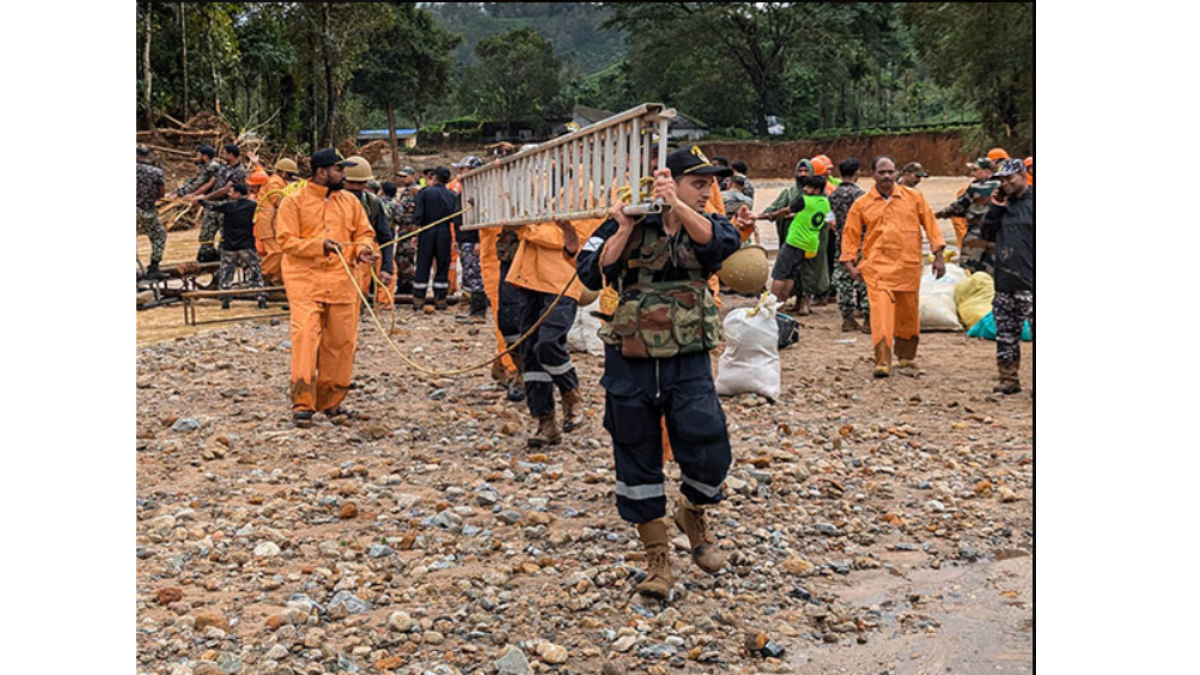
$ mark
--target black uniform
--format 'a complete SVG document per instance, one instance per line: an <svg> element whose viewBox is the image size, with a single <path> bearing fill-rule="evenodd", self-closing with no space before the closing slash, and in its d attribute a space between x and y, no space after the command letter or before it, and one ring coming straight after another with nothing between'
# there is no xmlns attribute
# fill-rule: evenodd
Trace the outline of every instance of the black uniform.
<svg viewBox="0 0 1200 675"><path fill-rule="evenodd" d="M724 414L715 390L709 353L703 351L666 358L626 358L617 346L605 345L605 372L600 384L606 389L605 427L612 436L615 456L617 508L623 519L639 524L665 516L666 504L661 425L664 414L674 456L681 469L681 492L695 505L715 504L724 498L721 487L731 462L731 448ZM723 260L739 249L740 239L735 227L723 216L706 214L713 226L713 240L702 246L685 237L683 229L671 238L669 260L652 276L653 283L688 280L693 274L680 264L679 248L690 247L689 255L699 263L701 277L706 280L720 268ZM615 288L630 287L639 282L639 271L621 263L605 267L601 276L600 258L604 242L617 233L618 223L610 218L589 238L576 259L580 281L591 290L599 290L606 278ZM662 229L661 217L653 214L642 221L645 227Z"/></svg>
<svg viewBox="0 0 1200 675"><path fill-rule="evenodd" d="M457 226L461 216L422 232L418 237L417 268L413 283L413 298L419 300L424 300L429 285L430 269L436 259L437 269L433 284L435 300L444 300L448 294L452 229ZM417 195L414 210L414 225L421 227L437 221L461 210L459 195L439 183L422 189Z"/></svg>
<svg viewBox="0 0 1200 675"><path fill-rule="evenodd" d="M517 235L513 232L502 231L497 239L496 246L498 260L500 265L499 306L492 309L499 328L507 347L511 348L521 335L521 309L519 289L507 282L507 277L519 245Z"/></svg>

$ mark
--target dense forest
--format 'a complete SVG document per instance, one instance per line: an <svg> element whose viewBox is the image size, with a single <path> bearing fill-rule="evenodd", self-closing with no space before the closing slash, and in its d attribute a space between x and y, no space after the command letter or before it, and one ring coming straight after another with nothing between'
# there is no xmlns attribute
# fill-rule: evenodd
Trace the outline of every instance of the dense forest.
<svg viewBox="0 0 1200 675"><path fill-rule="evenodd" d="M1033 3L138 3L137 38L138 125L142 130L201 111L217 112L236 129L252 129L300 148L330 145L364 127L415 126L427 132L472 132L485 123L504 125L560 119L577 104L617 111L647 101L662 101L705 123L715 135L731 138L767 138L770 118L778 118L788 139L926 126L970 125L979 139L1029 148L1033 140Z"/></svg>

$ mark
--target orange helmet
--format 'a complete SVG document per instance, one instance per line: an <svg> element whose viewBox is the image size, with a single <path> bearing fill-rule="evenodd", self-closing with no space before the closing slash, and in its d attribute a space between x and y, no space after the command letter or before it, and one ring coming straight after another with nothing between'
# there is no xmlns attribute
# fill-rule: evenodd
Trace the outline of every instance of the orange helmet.
<svg viewBox="0 0 1200 675"><path fill-rule="evenodd" d="M247 184L251 186L260 186L265 184L268 180L268 175L260 168L249 175L247 179Z"/></svg>
<svg viewBox="0 0 1200 675"><path fill-rule="evenodd" d="M1006 150L997 146L987 152L987 158L993 162L999 162L1000 160L1009 159L1010 157Z"/></svg>
<svg viewBox="0 0 1200 675"><path fill-rule="evenodd" d="M1033 156L1029 156L1024 159L1023 162L1027 169L1033 166Z"/></svg>
<svg viewBox="0 0 1200 675"><path fill-rule="evenodd" d="M832 168L833 164L831 160L828 156L822 154L814 157L811 160L813 167L814 176L827 176Z"/></svg>

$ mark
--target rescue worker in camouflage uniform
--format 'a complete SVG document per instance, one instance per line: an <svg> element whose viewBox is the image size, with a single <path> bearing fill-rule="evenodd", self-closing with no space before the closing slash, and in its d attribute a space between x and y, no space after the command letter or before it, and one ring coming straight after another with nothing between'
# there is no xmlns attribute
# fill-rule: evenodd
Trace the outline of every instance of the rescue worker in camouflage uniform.
<svg viewBox="0 0 1200 675"><path fill-rule="evenodd" d="M967 229L960 244L961 265L972 272L983 271L994 276L994 245L983 239L981 235L982 219L988 209L990 197L999 184L992 176L995 165L989 158L980 158L967 166L973 171L974 180L956 200L935 214L936 218L967 218Z"/></svg>
<svg viewBox="0 0 1200 675"><path fill-rule="evenodd" d="M1021 391L1019 375L1021 353L1020 342L1024 323L1028 321L1032 333L1034 314L1034 190L1026 181L1025 165L1018 159L1006 159L995 175L1000 181L1000 187L992 193L989 207L983 219L981 233L984 240L995 243L996 257L995 294L993 308L996 329L997 359L1000 382L993 390L1007 396Z"/></svg>
<svg viewBox="0 0 1200 675"><path fill-rule="evenodd" d="M211 146L201 145L198 149L194 160L198 166L198 172L173 191L173 198L179 198L194 194L204 194L212 188L221 165L215 159L215 150Z"/></svg>
<svg viewBox="0 0 1200 675"><path fill-rule="evenodd" d="M162 277L159 268L164 252L167 239L167 234L157 212L156 203L165 193L165 176L163 170L153 165L150 149L143 144L136 147L137 171L136 203L138 232L147 236L151 245L150 264L146 271L147 278L157 279Z"/></svg>
<svg viewBox="0 0 1200 675"><path fill-rule="evenodd" d="M640 594L667 599L674 584L666 522L666 489L663 468L663 419L683 484L674 520L690 541L694 563L713 575L726 565L717 547L705 509L723 500L722 485L731 462L731 449L725 417L714 386L709 352L720 339L720 316L707 281L740 245L738 230L724 215L704 213L715 179L731 177L731 170L715 166L694 146L672 152L665 161L668 169L656 171L652 197L666 201L671 210L636 220L623 214L620 202L613 205L609 218L587 239L577 258L577 271L585 287L597 291L612 283L620 297L612 318L599 333L605 346L605 372L601 382L606 391L604 425L613 439L616 475L616 503L622 519L636 524L647 553L647 577L637 586Z"/></svg>
<svg viewBox="0 0 1200 675"><path fill-rule="evenodd" d="M229 200L234 183L246 184L247 174L240 160L241 150L235 143L223 145L221 156L222 163L217 171L212 187L208 192L196 191L185 198L193 201L203 195L209 202L222 203ZM200 237L200 248L197 255L198 262L208 262L218 260L219 256L215 246L216 235L221 229L223 216L218 209L206 209L203 216Z"/></svg>
<svg viewBox="0 0 1200 675"><path fill-rule="evenodd" d="M416 196L420 188L415 179L416 171L411 167L405 166L396 174L397 192L393 223L393 231L397 237L413 232L416 228L414 214ZM418 242L416 237L408 237L395 246L395 270L397 282L397 292L412 294L412 286L416 268Z"/></svg>
<svg viewBox="0 0 1200 675"><path fill-rule="evenodd" d="M838 306L843 318L842 332L851 332L857 330L870 334L870 308L865 282L860 279L854 279L843 265L836 264L832 273L832 284L836 292ZM850 158L839 163L839 171L842 181L828 197L834 216L835 221L830 232L830 246L840 254L844 227L851 205L866 192L857 185L861 166L858 158ZM854 315L856 310L862 313L864 320L862 327L857 322Z"/></svg>

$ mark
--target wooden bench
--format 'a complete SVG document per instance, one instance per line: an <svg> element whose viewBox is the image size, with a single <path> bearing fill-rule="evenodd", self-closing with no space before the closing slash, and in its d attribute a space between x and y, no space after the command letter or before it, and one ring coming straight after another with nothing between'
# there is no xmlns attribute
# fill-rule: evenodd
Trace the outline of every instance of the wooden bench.
<svg viewBox="0 0 1200 675"><path fill-rule="evenodd" d="M248 316L240 316L202 321L197 321L195 305L197 301L204 299L241 298L242 296L251 295L255 296L262 294L285 290L285 286L267 286L259 288L241 288L225 290L185 291L180 296L183 304L185 324L192 326L233 321L288 316L288 312Z"/></svg>

